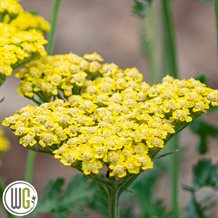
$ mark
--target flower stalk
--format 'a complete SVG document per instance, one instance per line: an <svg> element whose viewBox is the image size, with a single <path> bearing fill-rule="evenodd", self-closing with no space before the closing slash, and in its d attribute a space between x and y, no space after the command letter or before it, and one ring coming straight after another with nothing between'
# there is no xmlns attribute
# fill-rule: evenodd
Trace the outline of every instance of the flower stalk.
<svg viewBox="0 0 218 218"><path fill-rule="evenodd" d="M147 58L150 73L150 77L153 83L159 82L162 77L168 74L176 78L180 77L179 76L177 60L176 43L175 31L171 9L171 0L164 0L160 2L153 2L150 11L146 15L144 22L142 40L142 46ZM179 151L170 158L169 165L169 169L171 184L171 201L172 209L175 215L179 215L179 192L178 188L179 178ZM179 135L175 135L169 142L167 148L170 151L179 149Z"/></svg>
<svg viewBox="0 0 218 218"><path fill-rule="evenodd" d="M140 31L140 40L142 51L146 59L148 66L149 76L151 83L155 83L160 82L164 74L163 73L163 56L162 29L161 27L162 23L158 21L162 20L161 13L161 9L160 5L158 1L153 1L150 8L143 19L143 22Z"/></svg>
<svg viewBox="0 0 218 218"><path fill-rule="evenodd" d="M62 0L54 0L52 13L51 20L51 30L49 34L48 39L47 51L49 55L51 55L53 51L55 38L56 28L58 14L59 10L60 2Z"/></svg>
<svg viewBox="0 0 218 218"><path fill-rule="evenodd" d="M27 162L25 171L24 180L30 183L32 180L33 171L35 159L36 155L34 151L30 150L29 149L27 156Z"/></svg>
<svg viewBox="0 0 218 218"><path fill-rule="evenodd" d="M179 77L178 70L177 58L176 43L175 30L173 21L173 17L171 11L171 0L163 0L162 3L162 7L163 31L163 35L164 53L164 69L165 75L169 74L175 78L178 78Z"/></svg>
<svg viewBox="0 0 218 218"><path fill-rule="evenodd" d="M169 74L175 78L179 77L177 60L176 43L175 30L173 22L173 18L171 10L171 0L163 0L161 4L162 9L163 27L163 42L164 50L163 48L164 54L164 71L165 75ZM170 158L169 165L171 185L171 205L173 213L177 218L179 215L179 177L180 157L179 152L177 152ZM169 142L168 145L168 149L171 150L175 150L179 149L180 145L179 135L175 135Z"/></svg>
<svg viewBox="0 0 218 218"><path fill-rule="evenodd" d="M163 57L162 35L161 37L162 32L160 27L161 23L158 21L161 19L160 10L160 5L159 3L154 1L150 9L147 13L145 17L143 18L143 22L140 31L141 31L140 36L141 46L143 54L145 55L148 66L148 71L150 72L149 76L152 83L155 83L160 82L163 76L160 72L162 72L163 63L162 62Z"/></svg>
<svg viewBox="0 0 218 218"><path fill-rule="evenodd" d="M47 49L46 49L48 54L52 54L54 45L54 42L56 30L56 26L58 14L60 3L61 0L54 0L53 8L52 12L51 21L51 30L49 34L48 41ZM27 156L27 161L26 166L25 173L24 177L25 181L30 182L32 181L33 171L36 154L34 151L30 150L29 149ZM39 102L37 101L33 101L38 104Z"/></svg>
<svg viewBox="0 0 218 218"><path fill-rule="evenodd" d="M95 183L96 182L103 194L106 198L108 205L108 217L111 218L120 218L119 204L119 200L122 193L126 191L129 186L133 183L138 176L139 175L130 175L120 180L117 180L113 178L109 178L108 180L102 178L98 176L91 176L90 178L94 179Z"/></svg>
<svg viewBox="0 0 218 218"><path fill-rule="evenodd" d="M108 194L108 204L109 214L109 218L117 218L121 217L119 215L119 189L116 183L113 183L110 188Z"/></svg>

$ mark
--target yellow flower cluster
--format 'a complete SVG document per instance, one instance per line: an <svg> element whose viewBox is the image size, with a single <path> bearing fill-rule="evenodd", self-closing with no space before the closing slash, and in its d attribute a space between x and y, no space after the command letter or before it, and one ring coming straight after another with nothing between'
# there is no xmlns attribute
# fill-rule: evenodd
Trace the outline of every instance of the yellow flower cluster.
<svg viewBox="0 0 218 218"><path fill-rule="evenodd" d="M5 77L11 75L13 69L28 59L38 55L45 56L46 54L45 50L43 46L47 41L44 39L43 32L48 32L50 28L49 23L41 17L28 12L24 11L18 0L1 0L0 3L0 76L4 80ZM0 84L4 81L0 81Z"/></svg>
<svg viewBox="0 0 218 218"><path fill-rule="evenodd" d="M43 56L47 55L43 45L47 42L44 38L43 35L36 30L33 29L28 31L20 31L15 27L9 24L6 24L0 23L0 76L7 76L11 75L12 72L14 67L23 61L35 55L39 55Z"/></svg>
<svg viewBox="0 0 218 218"><path fill-rule="evenodd" d="M10 144L8 139L4 136L2 128L0 128L0 153L3 152L7 151L9 148Z"/></svg>
<svg viewBox="0 0 218 218"><path fill-rule="evenodd" d="M3 16L7 14L13 17L14 16L15 16L23 12L23 9L21 5L19 4L18 0L1 0L0 3L0 14Z"/></svg>
<svg viewBox="0 0 218 218"><path fill-rule="evenodd" d="M87 175L98 174L101 168L107 167L110 177L122 178L129 174L136 174L153 167L152 152L163 148L167 140L180 129L194 118L204 113L212 106L218 106L218 92L193 79L185 80L178 80L166 75L161 84L156 84L150 87L146 82L142 82L142 76L136 68L121 70L116 64L100 64L101 57L95 53L81 58L72 54L57 56L60 60L63 56L63 62L49 63L55 75L61 77L55 83L48 77L45 59L40 60L42 65L35 61L28 65L25 71L19 72L20 77L31 83L33 78L39 81L38 75L47 82L47 86L56 87L58 91L63 90L63 96L41 89L41 93L58 97L67 96L67 100L58 99L54 101L36 106L28 106L21 109L15 114L5 119L2 125L9 126L20 139L20 143L24 146L34 150L41 150L51 154L65 165L75 167ZM66 64L66 57L71 57L75 64L71 69L72 77L68 75L70 67ZM74 81L75 69L87 75L81 80ZM62 85L68 85L72 92L66 95ZM26 71L29 68L29 79ZM75 86L78 90L74 94ZM33 93L37 92L34 86ZM48 57L48 61L54 58ZM32 89L33 84L29 84Z"/></svg>
<svg viewBox="0 0 218 218"><path fill-rule="evenodd" d="M50 26L48 22L42 17L32 13L24 11L21 5L18 0L1 0L0 3L0 22L7 23L9 23L14 26L21 30L37 29L43 32L47 32L50 30Z"/></svg>
<svg viewBox="0 0 218 218"><path fill-rule="evenodd" d="M80 93L83 87L85 87L92 80L97 77L101 77L104 72L107 71L107 65L101 65L102 58L96 53L92 54L87 54L81 57L72 53L61 55L49 56L39 59L27 63L25 67L21 69L16 73L16 77L21 79L21 83L18 89L20 95L25 97L32 98L37 96L42 98L42 100L46 101L50 101L53 96L58 96L60 95L67 98L73 94ZM116 70L118 66L113 65L114 70Z"/></svg>
<svg viewBox="0 0 218 218"><path fill-rule="evenodd" d="M43 17L36 15L33 14L29 12L24 12L20 14L19 14L15 19L10 22L10 24L16 27L21 30L25 30L34 29L44 32L49 32L50 30L50 25Z"/></svg>

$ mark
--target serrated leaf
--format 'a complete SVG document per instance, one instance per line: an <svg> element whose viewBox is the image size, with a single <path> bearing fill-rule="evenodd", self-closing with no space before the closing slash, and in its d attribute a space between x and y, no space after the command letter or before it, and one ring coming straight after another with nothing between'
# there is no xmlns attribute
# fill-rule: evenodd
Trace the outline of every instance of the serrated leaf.
<svg viewBox="0 0 218 218"><path fill-rule="evenodd" d="M133 13L137 15L138 17L143 18L144 18L146 14L149 10L151 6L152 2L152 0L135 0L134 2L133 9Z"/></svg>
<svg viewBox="0 0 218 218"><path fill-rule="evenodd" d="M197 164L194 166L193 171L193 184L195 188L199 189L206 186L210 187L216 190L218 190L218 163L214 164L210 161L212 160L203 159L205 160L199 160Z"/></svg>
<svg viewBox="0 0 218 218"><path fill-rule="evenodd" d="M88 215L84 210L84 208L88 207L88 203L93 196L95 189L93 189L85 176L81 175L76 175L70 180L65 189L63 188L64 184L64 178L59 178L54 181L49 181L45 188L44 193L37 206L33 213L33 217L36 217L36 215L49 213L54 214L58 218L62 218L69 217L69 214L72 213L76 215Z"/></svg>
<svg viewBox="0 0 218 218"><path fill-rule="evenodd" d="M88 214L82 209L87 206L88 202L94 193L93 194L94 189L93 189L85 176L78 175L74 177L68 184L65 191L62 196L58 211L66 211L64 210L70 211L75 214L78 215L84 215Z"/></svg>
<svg viewBox="0 0 218 218"><path fill-rule="evenodd" d="M105 198L105 197L101 191L99 191L99 187L94 183L91 185L94 187L92 188L96 190L93 195L93 198L94 200L88 202L88 207L97 212L98 212L105 217L107 217L108 211L108 207L107 202Z"/></svg>
<svg viewBox="0 0 218 218"><path fill-rule="evenodd" d="M64 183L64 179L63 178L59 178L54 181L49 181L46 186L45 186L43 195L34 211L34 215L42 213L51 213L55 211L57 205L58 205L60 198L60 194Z"/></svg>
<svg viewBox="0 0 218 218"><path fill-rule="evenodd" d="M206 122L203 118L200 118L198 119L192 123L190 125L191 130L195 133L200 135L203 136L218 137L218 126L210 124L211 123Z"/></svg>

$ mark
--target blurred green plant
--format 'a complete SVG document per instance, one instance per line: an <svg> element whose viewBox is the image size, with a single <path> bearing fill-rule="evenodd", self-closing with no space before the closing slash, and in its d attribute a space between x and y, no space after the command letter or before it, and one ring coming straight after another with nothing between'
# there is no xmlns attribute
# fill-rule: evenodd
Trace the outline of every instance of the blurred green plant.
<svg viewBox="0 0 218 218"><path fill-rule="evenodd" d="M85 210L93 199L95 193L97 189L97 187L93 185L92 181L88 181L86 177L82 175L77 175L72 177L66 186L64 188L65 182L63 178L58 178L53 181L49 181L45 187L42 197L33 213L28 217L37 217L41 214L53 214L57 218L68 218L71 213L75 215L83 216L87 216L88 212Z"/></svg>
<svg viewBox="0 0 218 218"><path fill-rule="evenodd" d="M135 181L129 188L126 193L123 194L120 205L121 209L121 217L130 218L136 217L139 218L152 218L156 217L161 218L176 218L172 214L172 212L169 212L164 205L163 200L159 199L154 199L154 194L157 187L157 183L160 178L166 171L166 166L159 160L154 162L157 167L146 172L141 175ZM88 207L96 211L105 217L107 217L107 203L104 198L103 194L96 189L93 196L94 201L89 202ZM131 199L131 201L128 200Z"/></svg>
<svg viewBox="0 0 218 218"><path fill-rule="evenodd" d="M218 163L214 163L209 159L203 159L198 161L196 165L193 168L193 179L192 186L187 185L183 185L183 189L187 191L191 194L191 197L189 201L187 207L186 205L187 218L208 218L215 217L213 213L209 210L217 206L218 202L218 198L216 194L216 191L218 191ZM212 189L212 193L204 194L204 198L203 198L199 200L197 197L197 192L201 189L206 187L210 187Z"/></svg>
<svg viewBox="0 0 218 218"><path fill-rule="evenodd" d="M147 218L151 218L155 217L162 218L170 218L172 217L172 213L168 211L164 205L164 204L163 200L159 199L154 199L155 189L156 191L158 181L161 176L162 176L165 171L166 173L166 168L165 166L164 168L162 164L155 163L159 166L141 175L134 183L130 188L130 191L125 195L127 195L123 200L123 205L128 205L128 207L123 207L122 212L122 216L120 217L130 218L134 217ZM132 208L133 203L131 202L135 202L135 212L133 206ZM132 199L130 203L128 199Z"/></svg>
<svg viewBox="0 0 218 218"><path fill-rule="evenodd" d="M193 185L195 188L195 190L199 190L201 188L206 187L204 186L210 187L216 190L218 190L218 163L213 164L211 160L209 159L201 159L203 160L199 160L195 166L193 168Z"/></svg>
<svg viewBox="0 0 218 218"><path fill-rule="evenodd" d="M153 82L159 82L162 76L168 73L175 77L178 77L178 67L176 55L176 46L175 33L171 8L171 0L155 1L143 1L134 1L133 11L141 20L140 44L147 61L151 80ZM208 139L218 137L218 127L209 123L202 117L190 124L190 127L193 133L198 135L199 141L197 149L200 154L205 154L208 150ZM171 175L171 182L172 186L171 193L172 193L171 200L171 204L174 216L175 217L179 217L179 191L179 153L173 155L169 164L169 171ZM198 211L200 207L194 196L192 197L192 201L190 201L189 208L190 211L194 209ZM175 140L171 141L168 150L174 150L179 149L180 145L178 137ZM216 29L218 30L218 0L213 1L215 5ZM198 78L201 82L206 83L206 77L202 75ZM189 217L196 217L193 213ZM218 32L217 33L217 46L218 44ZM143 188L147 190L145 183ZM147 203L144 203L144 207L146 207Z"/></svg>
<svg viewBox="0 0 218 218"><path fill-rule="evenodd" d="M218 138L218 127L217 125L213 125L207 122L206 122L204 118L200 118L190 124L190 127L193 133L197 135L198 135L199 141L198 146L197 144L197 149L200 154L204 154L207 153L208 149L208 139L211 138Z"/></svg>
<svg viewBox="0 0 218 218"><path fill-rule="evenodd" d="M142 24L141 33L140 35L141 43L140 43L148 63L150 77L152 82L155 83L159 82L162 77L168 74L175 78L179 77L177 58L176 43L175 30L173 21L173 17L171 7L171 0L164 0L162 1L135 1L133 6L133 10L136 15L141 18ZM175 153L169 160L169 164L168 171L170 176L171 184L171 206L175 215L178 216L179 212L179 176L180 160L179 153ZM170 140L166 149L164 149L168 152L174 150L179 149L181 145L180 144L179 135L178 135L171 140Z"/></svg>

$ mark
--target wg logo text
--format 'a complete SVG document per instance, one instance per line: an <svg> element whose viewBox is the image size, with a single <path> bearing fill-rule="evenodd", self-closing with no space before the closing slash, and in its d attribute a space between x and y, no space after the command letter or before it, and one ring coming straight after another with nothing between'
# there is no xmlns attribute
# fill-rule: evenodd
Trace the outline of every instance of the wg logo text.
<svg viewBox="0 0 218 218"><path fill-rule="evenodd" d="M37 204L38 198L37 192L36 191L34 187L30 184L24 181L15 181L7 186L4 191L2 198L3 204L7 211L12 214L18 216L24 216L31 213L35 208Z"/></svg>

